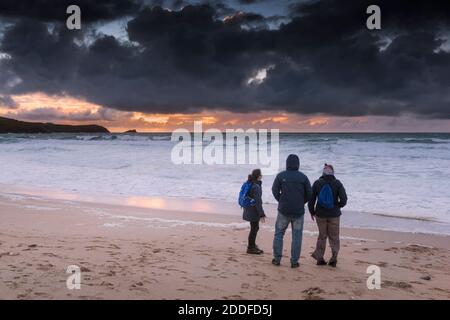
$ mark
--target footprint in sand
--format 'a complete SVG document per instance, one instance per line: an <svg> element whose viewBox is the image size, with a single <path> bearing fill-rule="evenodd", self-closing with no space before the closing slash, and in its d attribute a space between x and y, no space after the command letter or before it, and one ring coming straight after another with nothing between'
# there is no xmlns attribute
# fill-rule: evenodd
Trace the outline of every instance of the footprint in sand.
<svg viewBox="0 0 450 320"><path fill-rule="evenodd" d="M92 251L98 249L103 249L106 247L100 246L87 246L84 248L88 251Z"/></svg>
<svg viewBox="0 0 450 320"><path fill-rule="evenodd" d="M42 253L43 256L52 257L60 257L58 255L51 253Z"/></svg>
<svg viewBox="0 0 450 320"><path fill-rule="evenodd" d="M107 271L109 272L102 273L100 274L107 276L115 276L116 274L116 272L112 270Z"/></svg>
<svg viewBox="0 0 450 320"><path fill-rule="evenodd" d="M233 262L240 262L234 257L228 257L227 260Z"/></svg>
<svg viewBox="0 0 450 320"><path fill-rule="evenodd" d="M49 263L47 264L38 264L38 268L36 269L43 271L47 271L53 268L54 266L53 264Z"/></svg>
<svg viewBox="0 0 450 320"><path fill-rule="evenodd" d="M361 260L356 259L358 260L355 260L355 264L360 265L368 265L373 264L367 261L363 261Z"/></svg>
<svg viewBox="0 0 450 320"><path fill-rule="evenodd" d="M36 293L32 293L36 296L41 297L46 298L44 297L49 297L49 295L45 293L41 292L34 292Z"/></svg>
<svg viewBox="0 0 450 320"><path fill-rule="evenodd" d="M412 285L408 283L402 281L396 282L387 280L382 283L382 286L387 287L393 287L403 289L411 289L412 287Z"/></svg>
<svg viewBox="0 0 450 320"><path fill-rule="evenodd" d="M104 286L110 288L110 289L114 289L114 284L111 283L106 281L102 281L100 284L100 286Z"/></svg>
<svg viewBox="0 0 450 320"><path fill-rule="evenodd" d="M137 282L134 284L130 286L134 288L135 288L144 286L143 282Z"/></svg>
<svg viewBox="0 0 450 320"><path fill-rule="evenodd" d="M323 291L320 287L311 287L301 292L305 294L305 299L308 300L323 300L323 298L319 295L322 293L324 293L324 289Z"/></svg>
<svg viewBox="0 0 450 320"><path fill-rule="evenodd" d="M30 244L32 245L28 245L27 248L23 249L22 251L33 251L37 249L39 247L35 244ZM17 246L20 247L22 247L22 245Z"/></svg>

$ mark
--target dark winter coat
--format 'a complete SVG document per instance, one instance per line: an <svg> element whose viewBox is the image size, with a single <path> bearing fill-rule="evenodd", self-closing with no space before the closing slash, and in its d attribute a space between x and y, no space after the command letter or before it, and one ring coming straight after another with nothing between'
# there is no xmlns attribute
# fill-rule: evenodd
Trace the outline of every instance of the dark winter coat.
<svg viewBox="0 0 450 320"><path fill-rule="evenodd" d="M341 216L341 208L345 206L347 202L347 197L345 189L342 183L332 175L325 175L314 182L312 189L312 197L308 204L309 211L312 215L316 215L321 218L333 218ZM330 184L333 194L334 203L334 207L330 209L322 207L316 203L319 194L322 188L326 184Z"/></svg>
<svg viewBox="0 0 450 320"><path fill-rule="evenodd" d="M272 188L273 195L278 202L278 211L285 216L295 218L303 216L305 212L304 206L311 197L311 187L310 182L306 175L299 171L300 162L299 159L296 155L289 155L286 161L286 170L278 174L275 179Z"/></svg>
<svg viewBox="0 0 450 320"><path fill-rule="evenodd" d="M255 200L255 204L249 207L244 208L243 215L243 219L250 222L254 222L259 221L262 217L266 217L262 206L262 193L261 182L257 181L259 182L253 182L252 186L249 191L248 194L249 197Z"/></svg>

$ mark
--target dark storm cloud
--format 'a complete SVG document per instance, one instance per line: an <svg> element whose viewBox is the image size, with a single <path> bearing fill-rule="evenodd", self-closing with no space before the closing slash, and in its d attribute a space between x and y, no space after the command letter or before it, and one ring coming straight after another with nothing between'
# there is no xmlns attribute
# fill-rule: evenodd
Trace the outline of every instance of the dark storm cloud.
<svg viewBox="0 0 450 320"><path fill-rule="evenodd" d="M0 16L12 18L30 18L42 21L64 21L67 17L66 10L69 5L78 5L82 10L82 18L84 22L94 22L104 20L110 20L130 14L136 13L139 9L140 5L142 1L138 0L56 0L52 1L44 0L0 0Z"/></svg>
<svg viewBox="0 0 450 320"><path fill-rule="evenodd" d="M10 109L14 109L17 108L18 105L17 104L10 96L4 96L0 95L0 106L2 106L6 107Z"/></svg>
<svg viewBox="0 0 450 320"><path fill-rule="evenodd" d="M180 10L181 9L188 4L183 0L174 0L172 3L172 8L176 10Z"/></svg>
<svg viewBox="0 0 450 320"><path fill-rule="evenodd" d="M118 116L117 113L119 112L109 109L101 108L97 111L74 111L68 112L60 108L48 107L41 107L36 109L28 110L20 110L17 112L11 113L7 113L6 116L9 117L18 118L26 120L58 121L104 121L102 120L110 121L117 120Z"/></svg>
<svg viewBox="0 0 450 320"><path fill-rule="evenodd" d="M181 11L172 11L157 7L145 7L128 22L127 31L130 42L120 41L113 36L100 36L88 45L82 41L83 34L70 32L57 23L53 31L45 24L23 19L6 29L0 50L12 58L0 60L0 94L26 93L35 91L70 94L104 106L127 111L160 112L195 112L205 108L245 112L264 110L281 110L303 114L322 113L337 115L395 115L408 112L431 117L450 118L450 55L446 47L446 36L450 35L450 2L437 2L430 5L403 0L395 1L381 0L376 2L382 9L382 31L370 31L366 29L366 9L373 1L357 0L318 0L300 2L290 7L291 20L276 29L269 28L270 17L250 12L235 12L226 1L221 7L231 9L226 18L222 19L219 2L184 6ZM248 80L264 70L268 77L264 80ZM279 2L266 1L274 6Z"/></svg>
<svg viewBox="0 0 450 320"><path fill-rule="evenodd" d="M239 3L246 4L252 4L261 2L265 2L267 0L238 0Z"/></svg>

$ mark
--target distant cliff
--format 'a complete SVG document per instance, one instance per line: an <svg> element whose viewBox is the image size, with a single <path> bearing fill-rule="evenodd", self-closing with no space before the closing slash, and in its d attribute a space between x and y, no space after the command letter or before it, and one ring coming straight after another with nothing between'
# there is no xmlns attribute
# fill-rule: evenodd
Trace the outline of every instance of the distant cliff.
<svg viewBox="0 0 450 320"><path fill-rule="evenodd" d="M107 129L101 126L97 125L59 125L51 123L39 123L19 121L17 120L0 117L0 133L110 133Z"/></svg>

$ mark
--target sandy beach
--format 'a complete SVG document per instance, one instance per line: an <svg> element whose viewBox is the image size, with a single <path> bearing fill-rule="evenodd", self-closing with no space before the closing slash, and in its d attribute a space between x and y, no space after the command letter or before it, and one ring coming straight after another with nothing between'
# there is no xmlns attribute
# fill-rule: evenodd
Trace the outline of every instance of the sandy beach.
<svg viewBox="0 0 450 320"><path fill-rule="evenodd" d="M273 316L253 307L221 313L205 306L215 301L254 301L301 300L450 300L450 1L226 0L136 0L81 1L43 0L24 1L0 0L0 300L21 300L78 300L125 300L156 300L155 306L167 305L160 300L176 300L185 306L172 315L195 319L206 314L189 308L187 300L209 300L197 310L213 310L219 317ZM334 308L315 308L314 315L336 317ZM146 306L145 316L158 311ZM361 315L347 307L346 315ZM129 319L131 308L124 308Z"/></svg>
<svg viewBox="0 0 450 320"><path fill-rule="evenodd" d="M241 219L238 209L235 216L177 210L156 209L63 200L46 199L40 197L0 195L0 299L450 299L450 242L448 237L432 235L358 229L343 229L340 259L336 269L327 266L318 267L310 256L316 239L316 228L307 215L300 269L291 269L289 265L290 234L286 234L285 256L280 267L270 265L274 218L270 218L258 235L259 246L266 251L261 257L245 254L248 227ZM366 284L367 278L366 269L370 264L381 267L381 290L369 290ZM78 265L81 270L81 290L69 290L66 286L67 275L66 270L69 265Z"/></svg>

